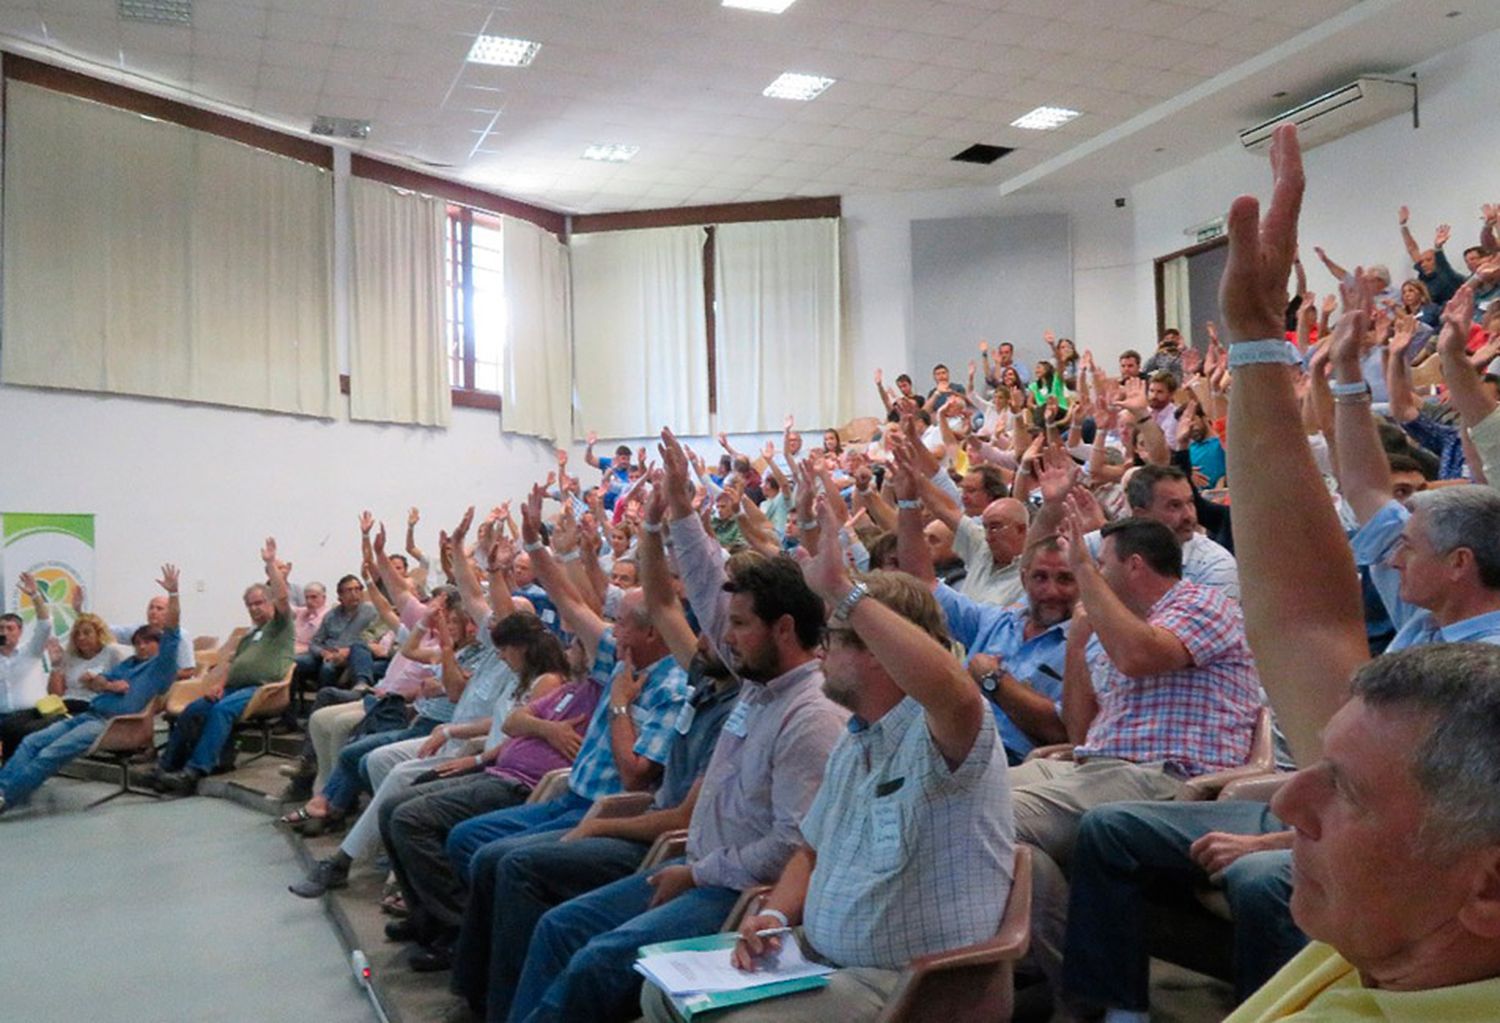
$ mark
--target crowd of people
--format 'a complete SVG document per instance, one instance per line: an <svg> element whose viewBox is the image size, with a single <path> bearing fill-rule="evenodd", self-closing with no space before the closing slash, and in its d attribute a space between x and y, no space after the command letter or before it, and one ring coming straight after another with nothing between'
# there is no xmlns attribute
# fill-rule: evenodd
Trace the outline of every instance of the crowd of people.
<svg viewBox="0 0 1500 1023"><path fill-rule="evenodd" d="M1296 254L1303 170L1294 130L1279 129L1271 150L1275 191L1264 215L1249 196L1233 204L1220 315L1201 350L1170 329L1147 359L1126 351L1113 374L1066 338L1045 337L1051 358L1022 367L1011 343L981 344L962 384L939 364L924 395L907 374L876 382L885 421L860 435L829 429L809 448L789 417L781 444L706 460L664 428L657 448L584 455L598 481L570 473L566 451L520 506L468 511L439 536L434 564L418 549L413 508L401 556L371 514L361 517L362 565L334 587L291 585L273 539L260 551L266 577L244 593L250 629L177 721L146 782L185 795L225 761L232 725L259 686L291 674L307 739L288 776L286 827L309 833L348 828L338 849L290 888L308 899L346 883L357 861L388 858L388 938L411 944L410 969L450 972L452 989L485 1021L679 1019L672 1003L631 968L641 946L717 932L746 889L772 887L740 927L734 961L748 970L788 939L834 969L827 987L725 1012L731 1021L874 1020L912 959L991 938L1008 902L1017 842L1033 850L1031 970L1048 984L1058 1019L1148 1020L1147 901L1163 886L1220 885L1232 908L1236 1021L1500 1018L1500 532L1500 376L1500 266L1491 207L1460 274L1444 255L1447 227L1422 251L1399 216L1413 272L1397 289L1385 267L1345 269L1317 250L1332 277L1320 302ZM176 568L169 565L128 654L89 613L54 642L45 597L23 576L37 620L3 617L0 811L21 803L118 714L141 710L185 673ZM1194 782L1246 765L1269 720L1281 784L1272 802L1188 799ZM654 838L686 827L685 855L639 870ZM639 814L589 814L601 798L643 792ZM571 768L561 795L527 801L549 770Z"/></svg>

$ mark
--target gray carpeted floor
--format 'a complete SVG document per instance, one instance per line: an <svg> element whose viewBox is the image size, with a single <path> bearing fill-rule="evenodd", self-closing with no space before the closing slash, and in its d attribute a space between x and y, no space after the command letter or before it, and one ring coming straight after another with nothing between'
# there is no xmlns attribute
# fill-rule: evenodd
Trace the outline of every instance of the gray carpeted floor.
<svg viewBox="0 0 1500 1023"><path fill-rule="evenodd" d="M222 799L196 798L159 803L131 795L87 811L88 803L111 790L103 784L59 778L48 781L31 806L0 815L0 873L7 891L0 938L0 1018L29 1023L59 1023L106 1018L116 1023L204 1023L208 1021L318 1021L322 1023L370 1023L376 1016L355 983L333 925L319 904L285 896L284 879L299 872L296 854L265 816Z"/></svg>

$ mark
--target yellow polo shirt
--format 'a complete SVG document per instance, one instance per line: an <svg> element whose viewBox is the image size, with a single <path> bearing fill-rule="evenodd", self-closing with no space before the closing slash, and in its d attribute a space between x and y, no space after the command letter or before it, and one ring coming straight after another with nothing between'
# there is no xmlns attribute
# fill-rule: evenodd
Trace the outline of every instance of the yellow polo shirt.
<svg viewBox="0 0 1500 1023"><path fill-rule="evenodd" d="M1500 1020L1500 977L1449 987L1418 991L1395 991L1363 988L1357 971L1328 945L1313 941L1233 1013L1224 1023L1269 1023L1283 1020L1298 1023L1457 1023L1493 1023Z"/></svg>

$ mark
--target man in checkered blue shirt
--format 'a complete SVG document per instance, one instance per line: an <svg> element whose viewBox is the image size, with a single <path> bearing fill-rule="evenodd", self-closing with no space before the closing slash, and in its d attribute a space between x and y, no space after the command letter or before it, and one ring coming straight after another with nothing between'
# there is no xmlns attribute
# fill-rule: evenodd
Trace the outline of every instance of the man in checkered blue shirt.
<svg viewBox="0 0 1500 1023"><path fill-rule="evenodd" d="M500 862L513 850L575 827L596 799L623 790L639 791L651 788L659 778L675 734L674 724L689 693L688 679L653 626L641 591L632 591L622 600L619 618L612 627L585 603L559 562L573 552L552 553L540 541L542 492L536 487L523 510L523 539L537 577L562 612L565 626L579 638L592 661L591 675L605 687L572 767L568 792L555 800L488 813L458 825L448 836L447 850L457 872L468 879L470 896L453 960L453 986L481 1014L486 1000L494 918L506 908L493 904Z"/></svg>

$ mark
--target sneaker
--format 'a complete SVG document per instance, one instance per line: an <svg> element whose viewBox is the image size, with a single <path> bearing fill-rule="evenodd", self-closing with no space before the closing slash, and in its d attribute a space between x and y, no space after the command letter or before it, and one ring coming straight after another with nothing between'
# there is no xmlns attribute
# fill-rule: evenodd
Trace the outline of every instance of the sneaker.
<svg viewBox="0 0 1500 1023"><path fill-rule="evenodd" d="M306 878L289 886L289 891L300 897L312 899L322 896L328 889L346 886L350 868L330 858L320 860L315 864Z"/></svg>

